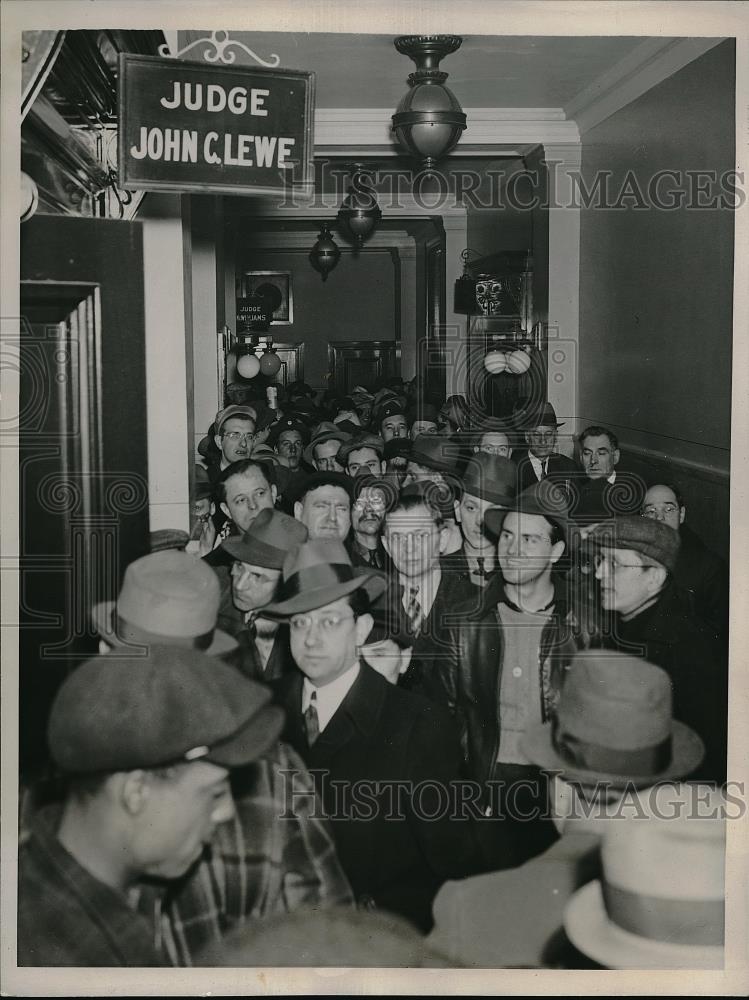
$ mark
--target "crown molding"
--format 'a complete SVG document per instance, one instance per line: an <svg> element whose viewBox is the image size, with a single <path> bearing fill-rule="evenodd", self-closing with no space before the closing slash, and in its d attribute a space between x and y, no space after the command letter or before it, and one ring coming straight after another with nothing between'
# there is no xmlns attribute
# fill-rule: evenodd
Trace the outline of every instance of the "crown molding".
<svg viewBox="0 0 749 1000"><path fill-rule="evenodd" d="M317 233L310 231L277 232L260 230L252 234L252 238L241 244L241 252L251 253L257 250L287 252L309 253L317 238ZM357 251L336 232L333 233L340 250L345 253L363 252L369 250L389 250L396 248L408 255L410 250L415 256L415 239L407 233L400 231L377 231L370 236L363 247Z"/></svg>
<svg viewBox="0 0 749 1000"><path fill-rule="evenodd" d="M576 121L581 136L724 40L721 36L709 38L665 39L647 39L577 95L564 109L567 118Z"/></svg>
<svg viewBox="0 0 749 1000"><path fill-rule="evenodd" d="M518 155L518 147L536 143L580 141L576 123L567 119L562 108L464 108L468 125L458 146L451 155L497 154L497 147L509 147L501 151L506 155ZM315 112L315 155L340 155L359 148L385 156L403 156L402 150L393 142L391 130L392 109L322 108Z"/></svg>

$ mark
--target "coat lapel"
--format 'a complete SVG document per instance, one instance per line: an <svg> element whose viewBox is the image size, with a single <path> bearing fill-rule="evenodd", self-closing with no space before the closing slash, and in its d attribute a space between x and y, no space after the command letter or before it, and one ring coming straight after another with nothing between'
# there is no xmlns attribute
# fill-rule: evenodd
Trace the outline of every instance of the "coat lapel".
<svg viewBox="0 0 749 1000"><path fill-rule="evenodd" d="M367 737L375 730L383 705L387 682L382 678L365 661L360 661L360 670L359 675L339 707L313 746L308 750L308 762L311 767L323 766L341 751L355 737Z"/></svg>

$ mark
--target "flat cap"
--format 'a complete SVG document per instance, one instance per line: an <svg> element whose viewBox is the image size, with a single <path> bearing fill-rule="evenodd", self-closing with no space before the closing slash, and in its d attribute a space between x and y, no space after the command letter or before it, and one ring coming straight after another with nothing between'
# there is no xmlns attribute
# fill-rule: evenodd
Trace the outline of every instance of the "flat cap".
<svg viewBox="0 0 749 1000"><path fill-rule="evenodd" d="M599 547L631 550L654 559L672 573L675 568L680 545L679 533L665 523L650 518L634 515L619 517L612 522L598 525L589 533L588 540Z"/></svg>
<svg viewBox="0 0 749 1000"><path fill-rule="evenodd" d="M60 769L69 773L113 772L160 767L180 761L205 760L229 768L248 764L263 754L277 739L283 724L283 710L270 704L271 690L243 676L236 668L192 649L153 645L144 657L123 657L111 654L92 658L73 671L59 689L51 711L48 727L48 740L52 758Z"/></svg>

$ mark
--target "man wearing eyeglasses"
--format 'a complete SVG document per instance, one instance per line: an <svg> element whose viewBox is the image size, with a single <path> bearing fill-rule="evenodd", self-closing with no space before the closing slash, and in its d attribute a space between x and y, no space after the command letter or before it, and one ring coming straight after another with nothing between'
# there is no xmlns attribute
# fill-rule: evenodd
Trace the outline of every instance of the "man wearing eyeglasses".
<svg viewBox="0 0 749 1000"><path fill-rule="evenodd" d="M232 463L249 457L255 440L256 424L255 411L250 407L238 405L232 405L219 412L216 418L215 425L216 431L214 439L216 446L222 452L218 472L223 470Z"/></svg>
<svg viewBox="0 0 749 1000"><path fill-rule="evenodd" d="M690 597L693 612L707 622L721 637L726 638L728 631L728 572L724 561L707 547L695 532L685 523L686 507L678 488L670 484L658 484L650 487L645 496L641 513L646 517L661 521L679 533L681 543L674 573L674 580Z"/></svg>
<svg viewBox="0 0 749 1000"><path fill-rule="evenodd" d="M279 599L264 608L263 615L289 621L292 656L300 670L273 685L288 718L282 738L298 751L312 773L332 826L339 858L361 909L380 908L404 915L425 931L431 926L431 902L440 884L454 871L461 877L477 867L471 825L451 819L449 796L459 773L459 750L449 715L444 709L393 685L358 656L374 624L369 605L385 591L386 579L375 571L353 566L340 540L311 540L297 548L285 561Z"/></svg>
<svg viewBox="0 0 749 1000"><path fill-rule="evenodd" d="M673 580L680 544L678 532L662 521L642 516L623 516L612 523L597 525L587 537L595 550L596 577L599 582L602 607L613 614L612 627L604 638L605 646L642 657L667 671L672 683L674 716L694 728L706 744L706 756L700 771L693 776L695 780L723 781L726 768L727 663L708 626L693 616L686 601Z"/></svg>

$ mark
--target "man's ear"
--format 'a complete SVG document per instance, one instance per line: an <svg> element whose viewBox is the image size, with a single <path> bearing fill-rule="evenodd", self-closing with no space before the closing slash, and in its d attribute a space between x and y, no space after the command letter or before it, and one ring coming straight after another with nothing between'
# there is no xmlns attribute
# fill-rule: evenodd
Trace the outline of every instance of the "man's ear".
<svg viewBox="0 0 749 1000"><path fill-rule="evenodd" d="M685 506L681 506L679 510L679 524L683 524L685 520L685 516L686 512Z"/></svg>
<svg viewBox="0 0 749 1000"><path fill-rule="evenodd" d="M214 442L218 450L222 452L222 437L218 434L214 434Z"/></svg>
<svg viewBox="0 0 749 1000"><path fill-rule="evenodd" d="M555 563L563 556L566 546L566 544L562 539L552 546L551 553L551 562Z"/></svg>
<svg viewBox="0 0 749 1000"><path fill-rule="evenodd" d="M271 492L271 496L274 504L276 503L277 497L277 487L275 484L271 484L270 490Z"/></svg>
<svg viewBox="0 0 749 1000"><path fill-rule="evenodd" d="M439 552L440 555L444 555L450 540L449 528L444 524L440 529Z"/></svg>
<svg viewBox="0 0 749 1000"><path fill-rule="evenodd" d="M356 642L357 646L364 645L367 639L370 634L374 624L372 614L366 613L358 617L355 628L356 634Z"/></svg>
<svg viewBox="0 0 749 1000"><path fill-rule="evenodd" d="M298 521L302 521L303 503L302 501L295 501L294 506L294 516Z"/></svg>
<svg viewBox="0 0 749 1000"><path fill-rule="evenodd" d="M460 506L460 502L456 500L454 503L454 508L456 520L459 523L461 523Z"/></svg>
<svg viewBox="0 0 749 1000"><path fill-rule="evenodd" d="M660 591L666 582L668 574L666 568L659 565L649 567L648 579L647 581L649 593L654 594Z"/></svg>
<svg viewBox="0 0 749 1000"><path fill-rule="evenodd" d="M219 506L221 510L225 515L225 516L231 520L231 514L229 509L226 503L222 501Z"/></svg>
<svg viewBox="0 0 749 1000"><path fill-rule="evenodd" d="M150 792L150 785L145 771L141 769L125 773L119 793L120 801L127 813L132 816L138 816L145 808Z"/></svg>
<svg viewBox="0 0 749 1000"><path fill-rule="evenodd" d="M620 451L617 447L613 452L613 464L615 467L618 463L620 458Z"/></svg>
<svg viewBox="0 0 749 1000"><path fill-rule="evenodd" d="M525 443L528 447L530 447L531 441L531 433L527 431L524 431L523 435Z"/></svg>
<svg viewBox="0 0 749 1000"><path fill-rule="evenodd" d="M386 470L386 463L383 459L380 464L381 472L381 474L384 474Z"/></svg>

